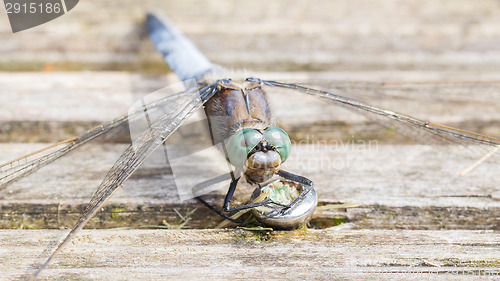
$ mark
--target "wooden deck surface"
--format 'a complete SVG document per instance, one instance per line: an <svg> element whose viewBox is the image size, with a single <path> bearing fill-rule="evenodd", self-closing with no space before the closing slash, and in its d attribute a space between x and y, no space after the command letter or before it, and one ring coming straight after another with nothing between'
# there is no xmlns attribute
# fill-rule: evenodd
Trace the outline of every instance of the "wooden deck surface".
<svg viewBox="0 0 500 281"><path fill-rule="evenodd" d="M380 135L380 139L352 139L358 130L373 127L370 119L298 94L295 102L309 105L290 119L286 111L275 116L279 123L296 131L296 135L320 136L321 140L296 143L286 169L314 179L320 203L310 225L314 230L287 232L251 232L243 230L206 231L217 226L222 220L194 201L179 202L171 176L158 167L145 165L133 176L87 226L98 229L84 231L42 276L50 279L75 278L113 280L121 271L134 278L201 278L206 275L215 278L227 279L238 273L243 278L257 279L269 270L269 278L281 279L281 272L288 271L297 278L304 276L321 279L336 276L342 279L368 279L376 275L409 281L419 275L428 278L443 277L460 280L498 274L498 235L500 207L498 168L496 163L485 163L465 177L457 177L458 172L473 163L475 159L463 158L461 146L453 146L442 152L441 146L426 146L426 138L412 144L392 133ZM2 125L6 142L0 144L0 161L5 162L40 148L126 111L132 99L176 80L171 76L144 77L136 74L100 72L91 74L69 73L50 73L42 75L43 79L30 73L5 73L0 75L2 83ZM1 211L0 226L13 230L3 230L3 253L17 258L5 263L8 280L18 277L43 260L43 250L49 251L65 231L28 229L71 228L106 172L127 145L121 142L127 136L115 137L86 146L2 190L0 194ZM440 117L434 107L422 108L421 114L440 122L494 124L498 122L493 109L489 117L487 108L498 108L498 99L489 101L486 107L481 94L470 95L472 104L484 109L487 122L480 122L474 114L460 114L467 103L457 102L461 93L441 97L455 100L447 103L449 111ZM396 109L408 107L409 99L368 95L366 99ZM366 76L366 80L344 73L331 76L334 81L341 76L354 87L377 77ZM285 106L286 93L269 91L271 102ZM332 110L351 114L352 120L343 115L335 122L326 122L324 116L333 116ZM396 73L388 81L415 79L419 74L411 73L406 77ZM301 268L310 266L314 269L295 271L287 268L286 261ZM260 262L244 263L265 248ZM286 73L260 73L265 76L278 79ZM422 85L410 83L405 86L420 92ZM348 93L362 95L345 84L342 89ZM305 74L289 74L289 78L301 81ZM163 230L132 230L143 227L161 227ZM210 198L214 204L221 204L221 195ZM494 81L494 74L485 74L483 81ZM20 88L15 81L35 81ZM175 253L175 262L161 252ZM473 87L469 93L479 93L482 87ZM80 124L68 131L67 126L74 123ZM83 82L90 79L96 82L92 86ZM332 135L320 132L340 130ZM192 230L173 230L181 226ZM116 255L131 255L127 260ZM57 86L59 81L66 81L66 85ZM169 238L157 241L158 235ZM240 261L235 262L231 255L236 255ZM448 87L453 92L461 87ZM490 88L490 95L499 94ZM248 193L240 192L242 200ZM318 259L309 258L315 252ZM373 129L384 131L381 126ZM9 235L20 239L8 239Z"/></svg>
<svg viewBox="0 0 500 281"><path fill-rule="evenodd" d="M87 0L59 19L24 32L12 34L5 15L0 21L0 164L79 133L127 112L137 98L178 81L172 74L165 75L166 67L146 37L143 25L145 11L163 12L215 62L236 69L244 68L249 76L282 81L302 82L426 120L500 137L500 28L500 7L498 1L434 1L427 3L412 1L318 1L313 5L306 1L175 1L120 1L120 5L94 0ZM478 280L496 280L500 274L500 201L498 160L484 163L463 178L457 175L489 150L455 145L445 146L414 130L386 129L371 118L303 95L270 88L268 93L276 122L295 140L286 168L314 180L320 203L307 230L287 231L256 231L216 228L223 221L193 200L179 201L171 174L148 163L136 172L41 276L42 280L136 280L140 279L201 280L279 280L302 279L335 280ZM78 219L94 190L130 140L126 127L76 151L37 172L0 190L0 280L18 280L40 265ZM209 196L210 203L221 204L222 195ZM239 191L238 199L244 200L249 192ZM195 167L203 162L185 163Z"/></svg>
<svg viewBox="0 0 500 281"><path fill-rule="evenodd" d="M83 230L42 275L42 280L111 280L124 279L129 280L146 279L177 280L181 279L196 280L305 280L372 280L376 279L393 280L498 280L498 261L499 233L491 231L472 231L452 230L430 231L408 230L351 230L345 226L332 229L266 233L255 233L240 230ZM31 265L39 263L40 258L47 256L42 250L49 249L55 239L62 237L67 231L49 230L0 230L1 255L9 255L10 259L3 259L2 280L19 279Z"/></svg>
<svg viewBox="0 0 500 281"><path fill-rule="evenodd" d="M182 30L187 33L207 56L220 64L237 68L252 68L256 70L288 71L304 70L400 70L425 69L491 71L498 70L500 63L498 46L500 38L500 11L497 0L456 0L451 2L443 0L422 3L418 1L386 0L377 3L369 0L347 1L316 0L314 4L304 0L286 1L255 1L250 4L246 1L217 0L208 2L199 0L147 1L122 0L118 5L95 0L82 1L68 14L52 22L18 34L12 34L5 14L0 19L0 51L5 55L0 58L2 69L33 70L49 69L76 70L86 69L101 70L139 70L162 71L166 68L148 41L143 25L145 13L149 11L161 12L167 16Z"/></svg>

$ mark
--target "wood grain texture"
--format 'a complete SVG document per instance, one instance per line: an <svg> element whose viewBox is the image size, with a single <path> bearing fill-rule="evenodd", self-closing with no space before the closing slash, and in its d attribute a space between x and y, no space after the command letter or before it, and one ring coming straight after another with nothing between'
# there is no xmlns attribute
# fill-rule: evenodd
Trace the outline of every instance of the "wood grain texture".
<svg viewBox="0 0 500 281"><path fill-rule="evenodd" d="M64 70L103 69L162 71L166 68L148 41L143 26L144 17L147 10L165 14L199 46L201 50L217 63L230 67L278 70L389 70L393 69L490 70L498 69L500 63L498 47L500 41L499 20L500 11L498 1L493 0L467 1L435 1L424 3L417 1L387 0L375 2L369 0L349 1L315 1L313 5L308 1L256 1L249 5L247 1L218 0L214 1L184 0L168 1L151 0L138 2L132 0L110 3L94 0L79 3L70 13L53 21L22 33L12 34L5 14L0 19L0 50L5 56L0 57L1 69L6 70L38 70L55 68Z"/></svg>
<svg viewBox="0 0 500 281"><path fill-rule="evenodd" d="M308 96L275 89L267 89L276 123L285 128L294 139L292 154L285 164L287 170L306 176L314 180L321 204L345 203L356 204L357 208L327 210L319 208L313 220L313 226L322 227L349 222L359 228L386 229L499 229L499 211L497 163L485 163L465 177L458 177L458 173L484 154L486 150L480 150L474 158L465 158L471 150L457 145L429 147L432 139L421 135L418 144L409 144L395 132L373 124L370 118ZM6 143L0 144L0 159L3 163L44 147L49 143L19 143L38 141L56 142L126 112L133 100L176 81L172 74L167 76L109 72L83 73L72 72L39 74L25 73L0 73L2 138ZM497 132L500 95L497 73L482 73L475 82L461 80L468 74L454 75L450 72L412 72L358 73L256 73L257 77L280 80L284 79L307 82L314 86L334 90L379 106L425 118L432 121L480 128L483 133ZM129 138L126 127L120 138L88 145L30 176L0 191L1 226L7 228L56 228L72 226L106 173L128 144L115 143ZM193 201L179 202L173 179L165 167L152 162L144 165L110 201L109 205L90 223L89 227L105 228L127 226L167 225L175 226L183 223L181 216L189 216L190 220L184 227L197 228L215 227L221 220ZM186 166L194 168L204 166L204 160L192 159ZM250 190L241 190L239 200L247 200ZM209 199L216 204L221 204L221 195Z"/></svg>
<svg viewBox="0 0 500 281"><path fill-rule="evenodd" d="M174 75L153 75L123 72L96 72L10 73L0 73L0 142L54 142L74 136L101 123L127 113L132 103L139 98L169 85L179 82ZM228 77L257 77L265 79L303 83L313 87L328 90L378 106L426 120L494 136L500 135L500 118L498 114L500 95L500 76L497 72L413 71L355 72L247 72L228 73ZM274 120L296 139L303 139L307 136L331 140L359 138L367 139L380 138L380 127L373 126L373 120L363 115L303 94L272 88L267 89ZM392 143L396 143L388 137L383 138Z"/></svg>
<svg viewBox="0 0 500 281"><path fill-rule="evenodd" d="M293 154L285 166L287 170L306 176L314 181L321 204L346 203L357 204L356 208L317 211L313 223L320 227L342 222L353 222L358 228L451 229L498 229L500 223L498 219L500 204L496 197L498 182L496 163L485 163L466 177L458 177L458 172L473 161L453 156L422 145L380 145L370 150L360 151L356 149L327 146L318 149L310 145L298 145L293 147ZM14 228L55 228L72 226L116 157L124 150L125 145L91 145L46 167L27 178L10 185L1 192L2 215L0 221L3 227ZM172 176L156 165L144 165L109 202L108 206L94 219L90 227L108 227L159 225L166 224L177 225L182 223L181 216L188 216L190 220L185 227L212 227L220 222L220 218L207 212L205 208L191 200L180 203ZM29 151L37 146L33 145L2 144L0 150L5 158L22 150ZM193 169L198 169L206 163L194 158L192 163L185 163ZM242 190L237 195L240 200L246 200L251 190ZM224 188L211 201L220 206Z"/></svg>
<svg viewBox="0 0 500 281"><path fill-rule="evenodd" d="M408 280L424 279L429 280L497 280L499 272L499 233L490 231L461 231L457 230L427 231L397 230L350 230L347 225L342 228L268 233L235 230L83 230L40 276L42 280L115 280L120 279L205 280L209 279L226 280L283 280L298 279L321 280L371 280L375 279ZM3 267L1 280L19 279L28 269L39 264L42 251L51 249L53 245L67 231L45 230L0 230L0 253L11 256L1 261Z"/></svg>
<svg viewBox="0 0 500 281"><path fill-rule="evenodd" d="M12 35L5 15L0 17L0 71L30 70L47 72L17 73L0 72L0 163L77 134L126 112L136 98L178 81L171 75L163 75L167 67L149 42L142 23L147 10L163 13L192 39L211 60L228 67L261 70L245 76L306 83L427 120L500 137L500 55L499 2L494 0L469 1L465 0L428 2L392 0L372 1L275 1L160 1L156 0L112 2L87 0L59 19L27 31ZM396 131L383 129L365 116L298 94L274 90L269 95L275 119L296 141L286 169L314 179L321 204L310 223L313 229L287 232L251 232L238 229L213 230L222 220L194 201L179 202L172 179L163 167L145 164L123 187L88 225L89 230L83 230L40 277L47 280L116 280L120 279L259 280L311 279L364 280L382 279L399 280L497 280L499 273L500 192L497 163L485 163L462 179L456 174L475 160L461 157L466 148L456 146L431 148L428 136L420 136L417 143L410 142ZM85 147L0 191L0 229L0 247L1 280L20 279L42 262L68 230L54 230L73 226L108 169L127 145L128 128ZM219 205L223 196L213 194L208 200ZM166 228L161 230L127 229L153 226ZM243 201L250 191L242 191L237 196ZM85 70L117 70L121 72L91 72ZM194 160L185 164L195 166L203 162ZM199 229L176 230L180 227Z"/></svg>
<svg viewBox="0 0 500 281"><path fill-rule="evenodd" d="M67 279L185 278L250 279L283 279L285 272L294 278L371 280L374 276L399 280L432 279L466 280L480 277L493 279L497 278L499 216L498 167L497 163L485 163L467 177L459 178L456 174L474 161L460 156L465 149L458 146L448 147L448 154L425 145L430 140L422 137L418 144L411 144L374 124L370 118L299 94L272 90L269 95L276 121L297 140L286 169L314 179L321 204L311 222L311 227L331 229L254 235L240 230L85 230L45 273L48 280ZM125 112L135 99L177 81L172 75L149 75L123 72L0 73L0 127L1 131L0 162L5 162L59 140L75 135ZM468 71L402 71L310 72L292 73L258 72L250 75L270 79L304 82L316 87L333 90L370 103L436 122L498 136L500 131L498 109L500 78L498 73L486 70L497 61L484 59L490 52L477 55L478 61L467 64ZM121 135L83 148L79 151L0 191L0 227L5 228L67 228L73 225L106 172L126 146L127 129ZM171 177L157 166L145 165L124 186L89 224L89 228L135 227L194 228L214 228L222 220L193 201L179 202ZM51 249L64 233L48 230L2 230L0 253L10 258L2 260L5 279L16 279L45 258L44 249ZM423 49L423 59L414 68L438 67L445 55ZM247 59L238 49L225 50L228 57L219 56L201 44L218 62L242 63L235 58ZM382 55L369 62L361 56L352 63L365 70L381 63ZM104 48L98 55L106 63L114 60ZM447 61L446 69L460 68L463 61ZM273 61L290 62L291 58L284 53ZM220 204L222 196L210 196L211 203ZM115 60L127 62L128 50ZM351 204L352 208L335 208L336 204ZM255 56L250 56L256 65L265 64ZM247 190L237 195L243 200L249 195ZM81 56L83 65L89 63L89 56ZM330 68L331 58L320 56ZM220 31L218 40L230 40ZM353 49L350 57L366 50ZM395 62L386 58L383 68ZM179 24L189 32L190 24ZM455 51L456 58L461 58L462 51ZM403 65L416 58L409 56ZM132 256L131 260L123 259L124 254ZM436 24L437 32L445 32ZM202 162L188 163L194 167Z"/></svg>

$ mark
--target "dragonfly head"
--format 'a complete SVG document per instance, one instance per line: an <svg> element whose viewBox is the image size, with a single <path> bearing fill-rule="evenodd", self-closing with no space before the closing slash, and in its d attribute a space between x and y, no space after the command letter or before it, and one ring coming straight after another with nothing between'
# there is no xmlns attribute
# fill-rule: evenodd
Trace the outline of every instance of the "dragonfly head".
<svg viewBox="0 0 500 281"><path fill-rule="evenodd" d="M235 133L229 140L226 145L228 158L232 165L245 168L245 177L252 183L259 183L269 179L279 170L279 166L288 158L291 148L291 142L287 134L282 129L275 127L270 127L261 130L250 128L246 128Z"/></svg>

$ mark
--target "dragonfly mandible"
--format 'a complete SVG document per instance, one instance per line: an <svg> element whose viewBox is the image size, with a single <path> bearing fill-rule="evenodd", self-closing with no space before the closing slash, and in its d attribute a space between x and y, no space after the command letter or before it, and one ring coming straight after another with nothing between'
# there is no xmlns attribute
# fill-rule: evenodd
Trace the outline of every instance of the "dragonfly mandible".
<svg viewBox="0 0 500 281"><path fill-rule="evenodd" d="M231 182L223 208L228 211L250 208L254 209L260 205L271 206L272 211L261 216L262 222L279 226L291 223L295 226L302 225L314 210L317 201L312 182L304 177L280 170L279 166L289 155L288 137L284 131L270 124L267 102L262 89L282 88L323 98L329 101L403 124L456 143L471 143L492 147L500 146L500 139L453 128L421 120L407 115L377 107L336 93L312 88L301 85L252 78L244 79L238 84L224 76L224 69L211 63L182 33L157 16L149 15L147 20L152 41L175 73L183 80L196 79L196 82L185 90L147 103L116 119L95 128L79 136L60 142L49 148L3 164L0 171L0 185L4 186L50 163L116 127L157 108L162 108L162 114L148 126L122 154L108 173L93 196L85 212L70 232L49 258L33 276L36 277L102 206L141 165L157 149L191 116L199 109L204 106L207 118L218 121L218 117L231 117L222 119L226 124L212 129L212 138L214 143L225 143L225 156L234 167ZM275 174L286 180L294 182L302 187L300 194L290 204L271 203L268 199L255 200L259 193L243 206L230 207L231 195L242 176L252 184L258 192L264 187L259 183L265 183ZM290 210L300 209L298 222ZM254 94L261 98L256 99L250 98Z"/></svg>

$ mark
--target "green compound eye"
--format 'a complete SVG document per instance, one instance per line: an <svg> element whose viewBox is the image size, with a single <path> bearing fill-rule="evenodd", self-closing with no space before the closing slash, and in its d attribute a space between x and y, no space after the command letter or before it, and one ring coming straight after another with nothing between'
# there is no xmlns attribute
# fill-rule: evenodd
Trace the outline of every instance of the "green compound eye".
<svg viewBox="0 0 500 281"><path fill-rule="evenodd" d="M281 161L284 162L288 157L290 153L291 149L291 142L289 137L286 132L281 129L277 127L270 127L265 130L263 135L267 142L274 146L278 151L280 155Z"/></svg>
<svg viewBox="0 0 500 281"><path fill-rule="evenodd" d="M246 160L249 152L261 141L263 137L261 132L257 130L253 129L244 129L234 134L232 137L231 137L226 145L227 152L229 160L232 165L236 167L242 166Z"/></svg>

